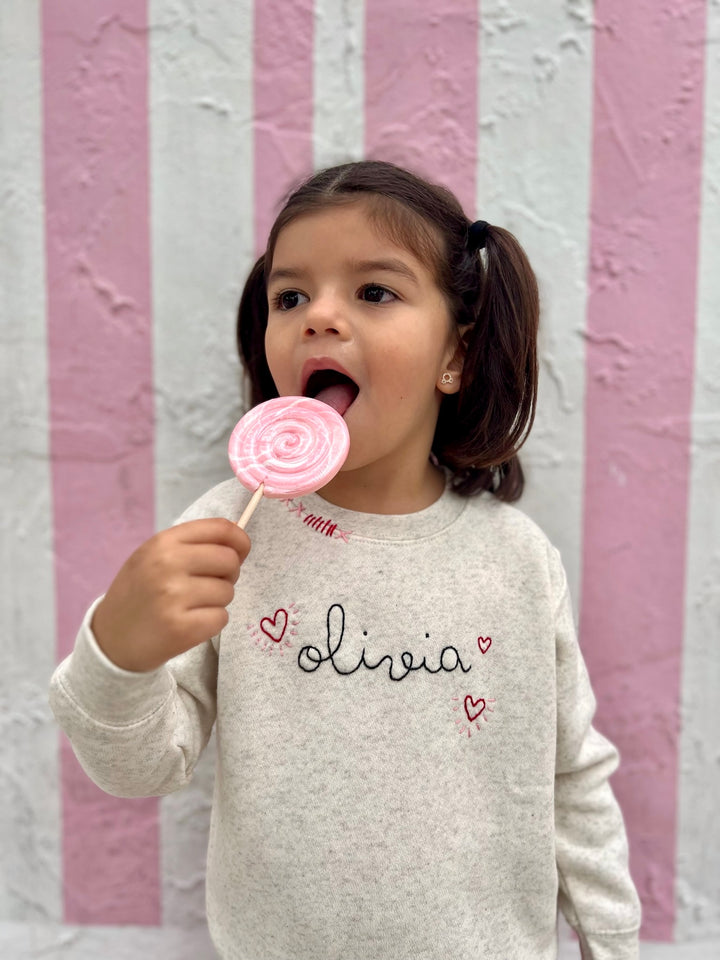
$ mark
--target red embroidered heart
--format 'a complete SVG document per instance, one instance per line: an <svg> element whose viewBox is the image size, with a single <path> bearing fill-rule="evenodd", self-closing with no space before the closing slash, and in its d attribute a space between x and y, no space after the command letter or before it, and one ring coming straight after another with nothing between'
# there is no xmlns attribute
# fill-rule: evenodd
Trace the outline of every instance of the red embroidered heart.
<svg viewBox="0 0 720 960"><path fill-rule="evenodd" d="M279 643L282 639L285 633L287 627L288 617L287 611L283 609L277 609L272 619L266 617L261 620L260 625L262 632L275 642Z"/></svg>
<svg viewBox="0 0 720 960"><path fill-rule="evenodd" d="M477 637L477 642L480 650L482 654L485 654L491 646L492 641L490 637L485 638L481 637Z"/></svg>
<svg viewBox="0 0 720 960"><path fill-rule="evenodd" d="M475 701L469 694L465 698L464 703L465 711L469 721L473 721L479 717L485 709L486 703L484 699L480 698Z"/></svg>

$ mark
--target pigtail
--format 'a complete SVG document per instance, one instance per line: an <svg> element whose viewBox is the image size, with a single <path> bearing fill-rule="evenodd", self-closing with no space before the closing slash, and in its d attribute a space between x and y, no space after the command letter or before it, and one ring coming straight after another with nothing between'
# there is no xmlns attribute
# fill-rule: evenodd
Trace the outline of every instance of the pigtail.
<svg viewBox="0 0 720 960"><path fill-rule="evenodd" d="M437 457L454 471L454 489L466 495L489 489L500 499L511 502L519 498L523 489L524 479L517 452L526 439L534 418L537 395L537 335L539 316L539 299L536 278L522 248L512 234L498 226L484 229L485 254L479 268L479 293L470 311L475 320L464 335L465 353L460 392L443 402L436 439L444 439ZM468 251L467 257L480 258L484 254Z"/></svg>
<svg viewBox="0 0 720 960"><path fill-rule="evenodd" d="M266 360L264 345L265 332L268 318L268 308L265 275L265 255L257 260L248 277L240 301L237 318L237 346L246 372L250 395L249 406L254 406L262 401L278 396L277 391Z"/></svg>

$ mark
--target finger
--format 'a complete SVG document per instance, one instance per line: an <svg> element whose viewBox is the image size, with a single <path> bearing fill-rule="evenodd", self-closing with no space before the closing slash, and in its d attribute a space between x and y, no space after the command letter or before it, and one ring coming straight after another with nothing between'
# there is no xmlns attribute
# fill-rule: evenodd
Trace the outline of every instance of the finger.
<svg viewBox="0 0 720 960"><path fill-rule="evenodd" d="M236 551L229 546L214 544L197 543L191 545L185 544L183 556L187 573L193 576L205 576L222 578L233 584L237 581L241 567L240 559Z"/></svg>
<svg viewBox="0 0 720 960"><path fill-rule="evenodd" d="M250 550L251 544L248 535L233 522L223 518L209 518L189 521L172 528L184 543L210 543L221 544L231 547L242 560L246 557Z"/></svg>
<svg viewBox="0 0 720 960"><path fill-rule="evenodd" d="M182 650L186 650L205 642L218 635L227 625L229 618L227 610L221 607L199 607L186 612L186 639Z"/></svg>
<svg viewBox="0 0 720 960"><path fill-rule="evenodd" d="M234 591L232 584L221 578L200 576L191 578L186 598L185 609L191 610L203 607L210 607L225 608L233 601Z"/></svg>

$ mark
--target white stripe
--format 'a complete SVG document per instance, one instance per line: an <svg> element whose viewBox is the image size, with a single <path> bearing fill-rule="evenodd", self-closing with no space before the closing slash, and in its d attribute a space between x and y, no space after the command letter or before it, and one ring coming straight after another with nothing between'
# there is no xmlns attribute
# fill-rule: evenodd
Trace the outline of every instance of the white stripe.
<svg viewBox="0 0 720 960"><path fill-rule="evenodd" d="M103 957L112 960L130 960L164 958L168 960L217 960L217 955L205 930L192 931L178 927L96 926L77 926L49 924L21 924L0 923L0 956L9 960L28 960L70 958L74 960L98 960Z"/></svg>
<svg viewBox="0 0 720 960"><path fill-rule="evenodd" d="M3 804L0 819L0 917L27 922L61 916L60 816L58 755L59 733L47 705L47 685L55 663L55 625L50 472L49 468L43 180L42 104L39 2L5 0L0 6L0 88L7 93L0 100L0 190L0 267L2 368L0 372L0 412L3 441L0 447L0 485L2 490L0 638L0 795Z"/></svg>
<svg viewBox="0 0 720 960"><path fill-rule="evenodd" d="M362 159L364 152L364 73L363 65L365 10L365 0L315 0L314 78L314 161L316 169L346 161Z"/></svg>
<svg viewBox="0 0 720 960"><path fill-rule="evenodd" d="M181 509L212 484L229 476L227 442L240 410L239 368L235 346L235 315L240 294L253 254L252 7L250 0L219 0L211 4L153 0L150 5L151 40L150 73L153 306L156 402L156 501L158 526L167 526Z"/></svg>
<svg viewBox="0 0 720 960"><path fill-rule="evenodd" d="M156 396L156 525L166 527L196 497L217 482L230 476L226 443L241 410L240 377L234 333L237 304L253 255L253 161L252 118L253 16L251 0L217 0L213 4L151 0L150 90L154 361ZM162 801L163 916L168 924L204 924L204 875L213 768L212 744L197 768L192 786Z"/></svg>
<svg viewBox="0 0 720 960"><path fill-rule="evenodd" d="M703 186L701 213L698 299L689 507L682 693L682 727L680 750L679 812L676 887L676 939L680 941L720 935L720 742L720 552L720 501L718 483L720 476L720 280L718 262L720 247L720 4L709 2L706 66Z"/></svg>
<svg viewBox="0 0 720 960"><path fill-rule="evenodd" d="M671 944L645 941L641 942L640 951L640 960L717 960L720 955L720 939L714 939L687 943ZM579 946L577 940L563 921L560 928L558 960L581 960Z"/></svg>
<svg viewBox="0 0 720 960"><path fill-rule="evenodd" d="M537 418L522 460L529 481L520 507L532 515L562 552L574 598L579 598L583 484L584 326L586 291L593 80L591 6L579 5L571 18L562 4L539 4L534 0L481 0L479 93L478 216L513 231L523 245L538 276L541 291L540 384Z"/></svg>

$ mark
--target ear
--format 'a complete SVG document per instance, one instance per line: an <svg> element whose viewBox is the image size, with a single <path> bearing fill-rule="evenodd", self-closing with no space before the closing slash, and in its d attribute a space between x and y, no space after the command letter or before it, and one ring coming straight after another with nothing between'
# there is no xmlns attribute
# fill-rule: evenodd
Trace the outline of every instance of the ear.
<svg viewBox="0 0 720 960"><path fill-rule="evenodd" d="M466 350L466 336L469 326L459 327L453 332L453 336L446 352L444 364L439 374L436 386L439 391L447 395L454 394L459 391Z"/></svg>

